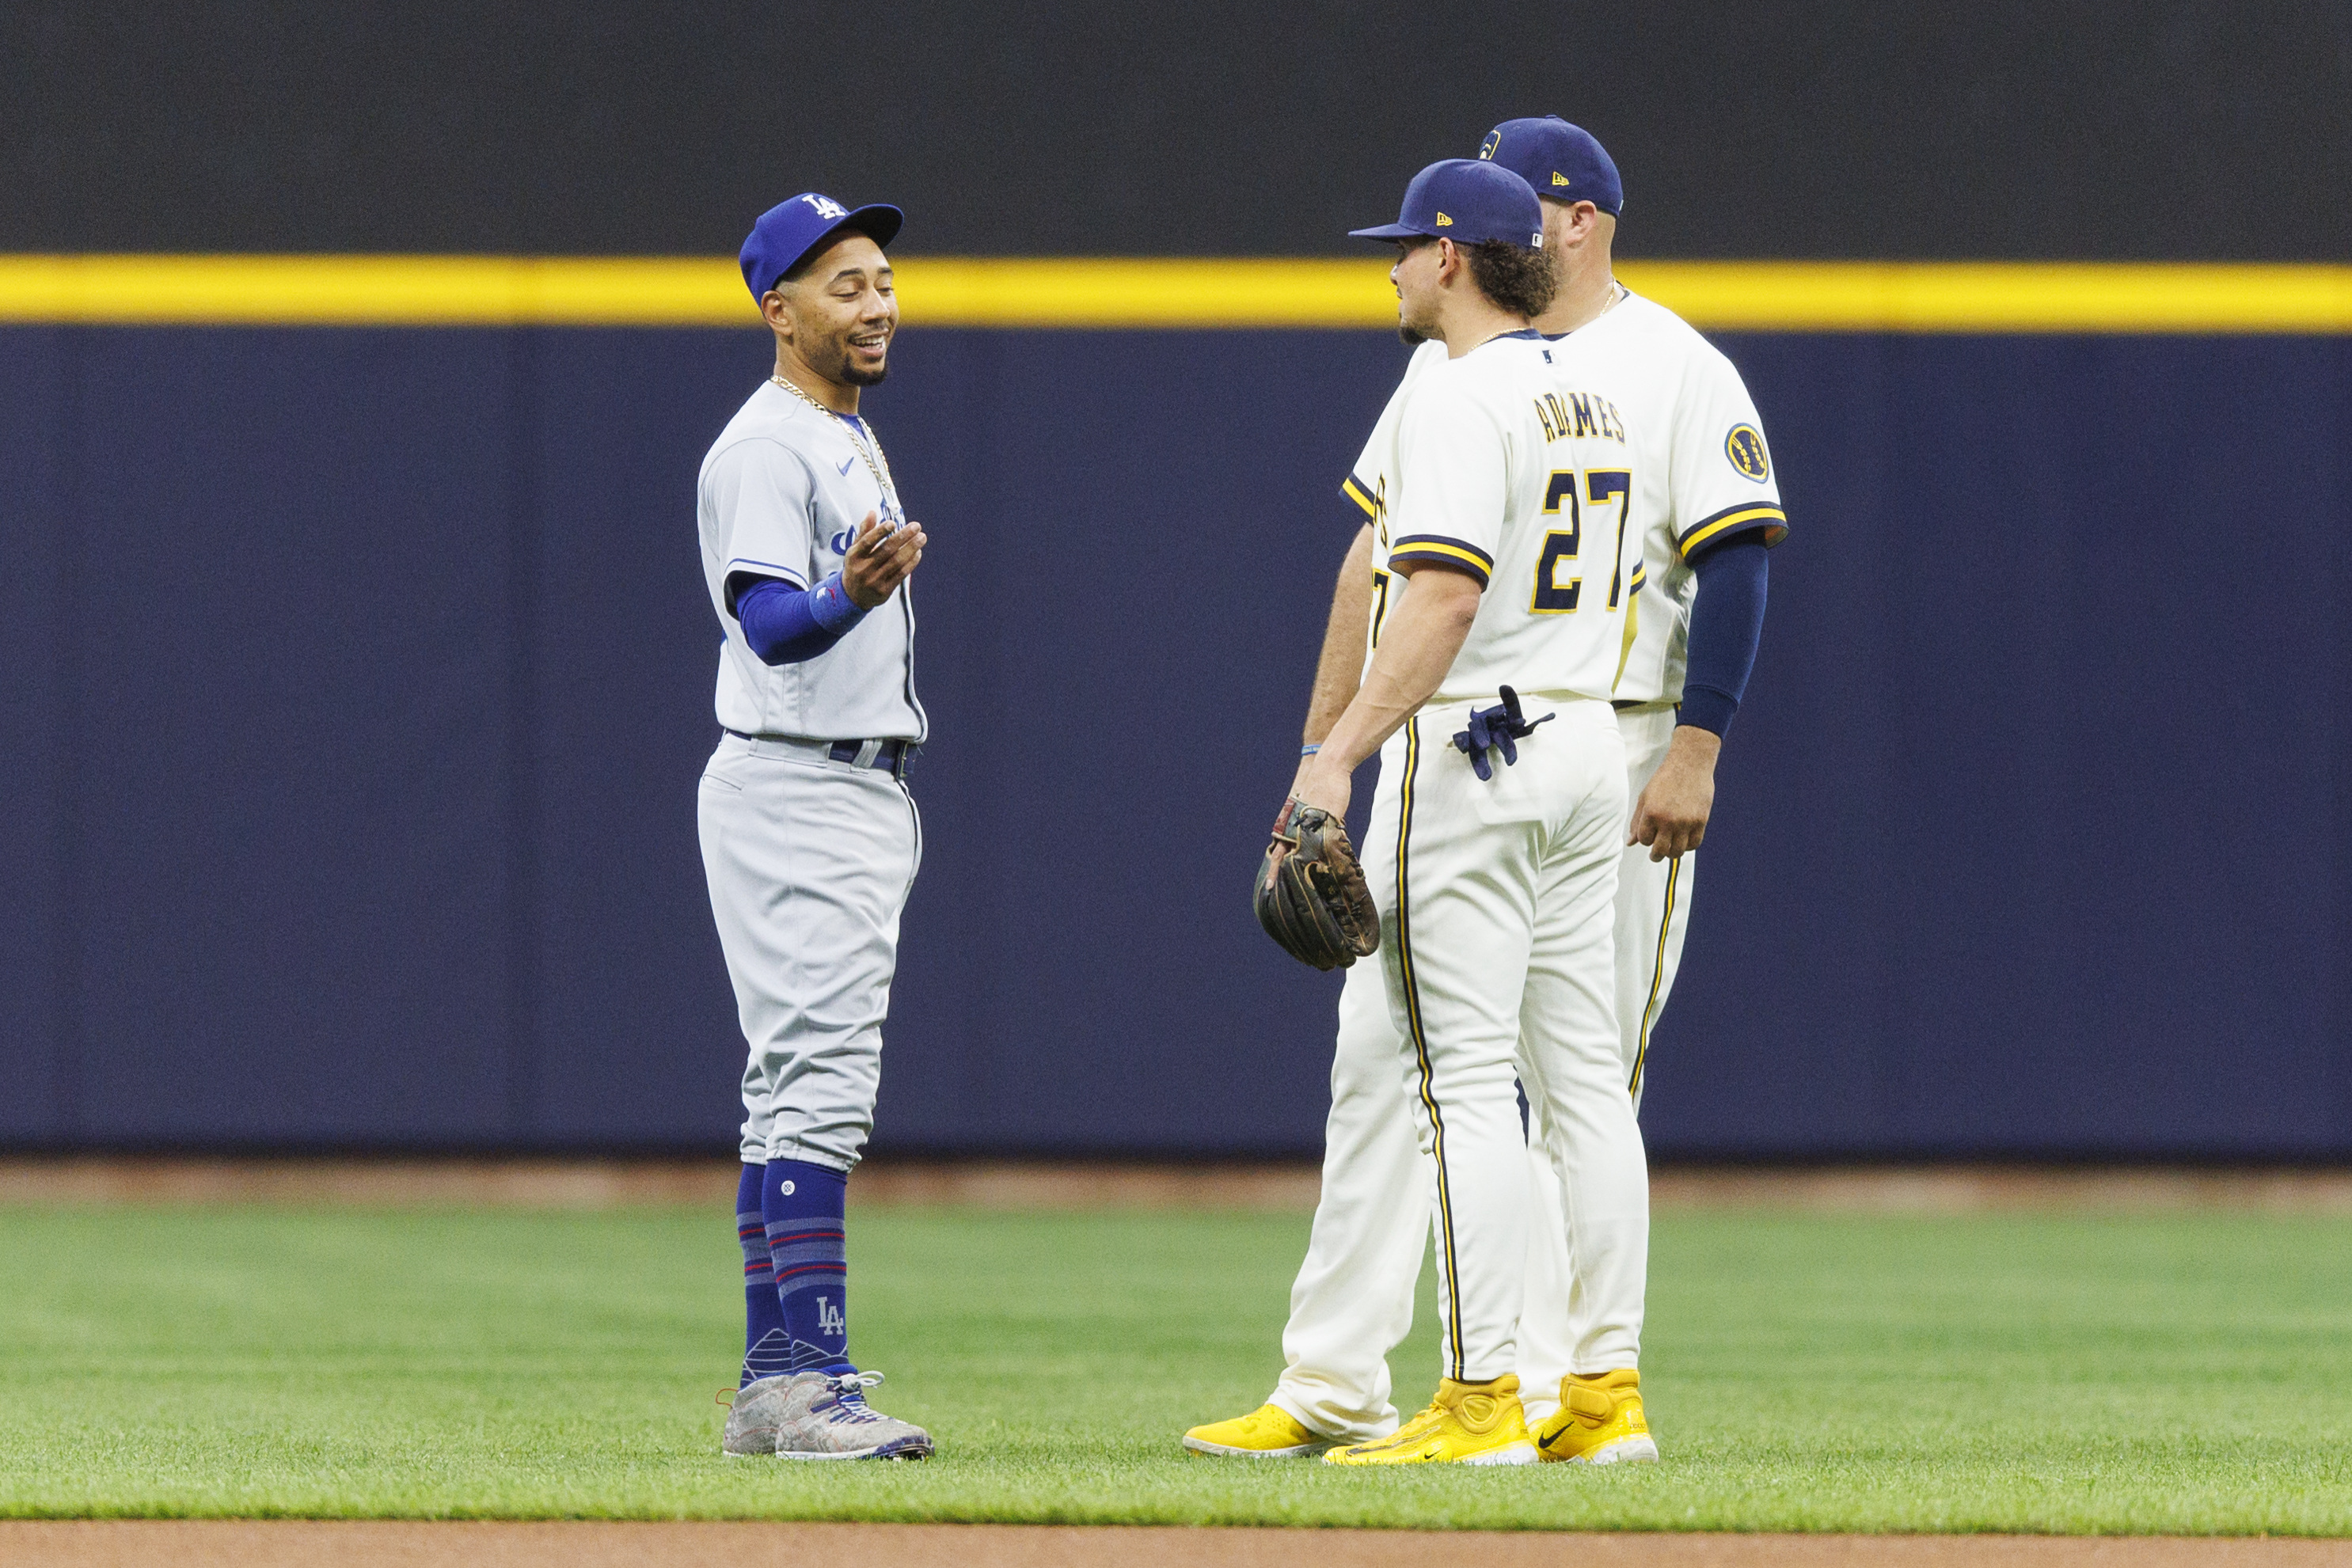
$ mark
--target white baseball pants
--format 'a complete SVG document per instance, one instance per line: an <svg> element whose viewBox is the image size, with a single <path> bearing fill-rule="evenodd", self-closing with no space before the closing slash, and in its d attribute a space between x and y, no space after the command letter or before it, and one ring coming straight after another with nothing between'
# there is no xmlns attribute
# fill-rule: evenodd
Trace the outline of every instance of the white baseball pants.
<svg viewBox="0 0 2352 1568"><path fill-rule="evenodd" d="M1414 1136L1411 1108L1395 1092L1394 1065L1404 1046L1390 1016L1384 977L1373 964L1361 962L1348 972L1340 998L1321 1191L1307 1253L1294 1284L1283 1343L1286 1366L1271 1400L1326 1436L1354 1441L1382 1436L1397 1425L1386 1356L1412 1327L1413 1286L1430 1232L1432 1173ZM1601 1322L1622 1312L1577 1281L1570 1265L1566 1215L1549 1153L1539 1141L1528 1151L1531 1225L1517 1348L1523 1397L1532 1421L1550 1414L1566 1372L1600 1373L1634 1361L1611 1361ZM1637 1109L1649 1034L1671 993L1687 928L1693 856L1653 863L1644 847L1622 853L1615 910L1619 1053ZM1636 798L1664 757L1675 723L1672 704L1657 704L1616 713L1626 758L1629 800Z"/></svg>
<svg viewBox="0 0 2352 1568"><path fill-rule="evenodd" d="M1622 741L1606 703L1536 695L1554 721L1518 746L1518 762L1482 780L1447 738L1466 722L1469 704L1423 710L1389 747L1368 847L1368 870L1384 918L1381 965L1392 1020L1406 1048L1399 1060L1421 1149L1429 1158L1436 1226L1444 1370L1453 1379L1480 1383L1517 1370L1517 1326L1525 1295L1528 1197L1527 1140L1517 1108L1519 1084L1544 1113L1588 1273L1643 1269L1647 1183L1630 1103L1619 1082L1613 949L1614 893L1625 789Z"/></svg>
<svg viewBox="0 0 2352 1568"><path fill-rule="evenodd" d="M851 1170L871 1130L900 915L920 861L920 823L912 798L889 770L827 760L801 747L728 735L712 756L698 790L698 826L711 903L750 1052L742 1084L741 1156L749 1164L786 1158Z"/></svg>

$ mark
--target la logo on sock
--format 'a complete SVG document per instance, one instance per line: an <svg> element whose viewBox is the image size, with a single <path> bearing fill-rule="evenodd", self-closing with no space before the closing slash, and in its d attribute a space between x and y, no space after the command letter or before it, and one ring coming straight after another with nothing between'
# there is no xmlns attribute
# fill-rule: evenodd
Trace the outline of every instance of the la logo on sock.
<svg viewBox="0 0 2352 1568"><path fill-rule="evenodd" d="M830 1302L829 1297L818 1296L818 1322L820 1333L829 1336L845 1335L845 1319L841 1309Z"/></svg>

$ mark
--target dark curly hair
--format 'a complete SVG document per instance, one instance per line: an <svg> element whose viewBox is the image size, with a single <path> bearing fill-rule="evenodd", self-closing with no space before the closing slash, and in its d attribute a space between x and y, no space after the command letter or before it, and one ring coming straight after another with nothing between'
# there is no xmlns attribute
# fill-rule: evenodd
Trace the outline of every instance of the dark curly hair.
<svg viewBox="0 0 2352 1568"><path fill-rule="evenodd" d="M1473 279L1486 297L1500 308L1532 319L1549 307L1556 291L1556 281L1549 255L1542 250L1526 248L1504 240L1486 240L1465 246Z"/></svg>

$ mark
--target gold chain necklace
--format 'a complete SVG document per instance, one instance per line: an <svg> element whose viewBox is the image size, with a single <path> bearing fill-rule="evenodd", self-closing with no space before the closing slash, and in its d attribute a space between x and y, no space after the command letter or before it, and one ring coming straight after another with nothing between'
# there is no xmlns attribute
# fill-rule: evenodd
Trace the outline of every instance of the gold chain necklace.
<svg viewBox="0 0 2352 1568"><path fill-rule="evenodd" d="M877 434L861 420L853 425L848 418L827 407L801 387L778 372L772 375L772 381L820 413L839 422L875 480L887 506L896 510L897 501L894 479ZM872 444L869 452L867 439L860 439L860 429Z"/></svg>

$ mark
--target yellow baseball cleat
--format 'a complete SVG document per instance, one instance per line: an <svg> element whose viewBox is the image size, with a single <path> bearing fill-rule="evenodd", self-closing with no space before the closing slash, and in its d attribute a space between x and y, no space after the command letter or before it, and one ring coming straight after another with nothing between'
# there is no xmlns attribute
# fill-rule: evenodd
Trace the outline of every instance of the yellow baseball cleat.
<svg viewBox="0 0 2352 1568"><path fill-rule="evenodd" d="M1645 1421L1637 1370L1626 1368L1591 1375L1571 1375L1561 1381L1559 1412L1542 1424L1536 1441L1545 1461L1598 1464L1657 1461L1660 1454Z"/></svg>
<svg viewBox="0 0 2352 1568"><path fill-rule="evenodd" d="M1257 1458L1308 1458L1333 1447L1335 1441L1315 1434L1281 1407L1269 1403L1243 1416L1193 1427L1184 1435L1183 1447L1193 1452L1211 1456Z"/></svg>
<svg viewBox="0 0 2352 1568"><path fill-rule="evenodd" d="M1526 1427L1517 1375L1508 1375L1478 1385L1444 1379L1432 1404L1387 1437L1361 1445L1334 1448L1323 1456L1325 1464L1379 1465L1442 1462L1484 1465L1514 1465L1538 1462L1538 1455Z"/></svg>

